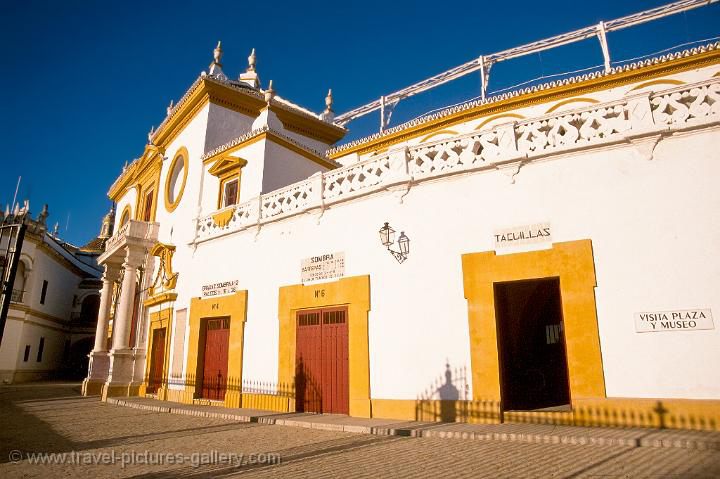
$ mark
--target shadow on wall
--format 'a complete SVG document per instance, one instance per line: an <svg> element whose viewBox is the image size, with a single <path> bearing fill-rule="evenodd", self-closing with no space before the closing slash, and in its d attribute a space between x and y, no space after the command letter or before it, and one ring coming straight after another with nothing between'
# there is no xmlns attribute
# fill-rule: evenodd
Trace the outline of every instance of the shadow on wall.
<svg viewBox="0 0 720 479"><path fill-rule="evenodd" d="M444 374L438 377L418 398L415 405L415 420L422 421L460 422L486 424L505 422L514 423L608 427L630 427L683 429L713 431L720 431L720 411L716 401L707 401L705 408L696 406L704 402L700 400L614 399L580 400L573 403L572 410L560 411L502 411L500 402L493 400L471 400L466 367L451 368L450 364L446 364Z"/></svg>
<svg viewBox="0 0 720 479"><path fill-rule="evenodd" d="M582 400L574 402L572 410L555 412L547 411L502 411L500 403L494 400L471 400L466 367L453 368L447 363L444 372L415 402L415 421L463 422L483 424L514 423L584 426L665 428L716 431L720 430L720 414L716 401L708 401L706 409L681 404L698 404L704 401L677 400L635 399L631 400L613 399ZM305 412L314 412L315 408L322 405L322 399L310 378L298 377L299 384L244 380L232 377L225 379L214 378L198 383L194 375L154 378L146 377L147 384L155 384L159 387L194 391L194 398L211 400L221 397L228 392L241 394L241 407L282 412L295 412L299 398L305 398ZM203 391L210 397L203 398Z"/></svg>

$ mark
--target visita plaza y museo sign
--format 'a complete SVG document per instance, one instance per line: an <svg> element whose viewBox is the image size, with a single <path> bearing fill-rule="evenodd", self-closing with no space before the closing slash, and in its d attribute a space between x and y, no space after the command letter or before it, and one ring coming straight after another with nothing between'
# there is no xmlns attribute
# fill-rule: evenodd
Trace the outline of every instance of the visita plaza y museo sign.
<svg viewBox="0 0 720 479"><path fill-rule="evenodd" d="M712 315L710 309L688 309L686 310L646 312L635 313L635 324L637 332L681 331L714 329Z"/></svg>

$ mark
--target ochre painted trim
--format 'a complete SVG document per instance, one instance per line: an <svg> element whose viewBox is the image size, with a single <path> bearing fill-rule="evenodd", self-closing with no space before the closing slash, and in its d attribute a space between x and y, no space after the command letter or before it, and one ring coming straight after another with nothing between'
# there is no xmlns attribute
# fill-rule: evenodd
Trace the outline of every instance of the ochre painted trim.
<svg viewBox="0 0 720 479"><path fill-rule="evenodd" d="M228 182L236 179L238 183L237 192L236 204L239 199L242 173L242 168L248 164L247 160L241 158L225 155L221 157L209 168L208 173L219 178L219 185L217 203L217 208L222 210L223 204L225 187ZM224 223L221 227L225 226L232 216L228 216L224 214L218 214L218 219L222 220Z"/></svg>
<svg viewBox="0 0 720 479"><path fill-rule="evenodd" d="M189 156L187 148L181 146L177 151L167 172L165 184L164 197L165 207L168 212L172 212L176 209L182 198L186 184L189 167ZM184 161L182 182L178 193L174 201L170 201L170 182L172 178L172 174L177 162L181 157Z"/></svg>
<svg viewBox="0 0 720 479"><path fill-rule="evenodd" d="M332 282L309 285L300 284L281 287L279 293L279 357L278 384L288 387L294 385L295 371L296 331L296 314L298 310L347 305L348 309L348 342L349 416L369 418L371 413L370 398L368 326L368 315L370 308L370 276L346 277Z"/></svg>
<svg viewBox="0 0 720 479"><path fill-rule="evenodd" d="M210 102L223 107L246 115L255 118L267 104L261 97L243 93L233 88L208 79L200 79L190 92L187 97L166 123L162 125L153 138L156 144L162 147L167 146L184 128L201 109ZM287 107L274 105L273 110L287 130L297 132L328 144L336 143L346 134L347 130L337 126L298 112L292 111Z"/></svg>
<svg viewBox="0 0 720 479"><path fill-rule="evenodd" d="M520 114L514 113L509 113L505 114L502 114L489 117L485 119L477 125L474 129L476 131L482 129L486 125L491 122L501 118L516 119L525 119L526 117Z"/></svg>
<svg viewBox="0 0 720 479"><path fill-rule="evenodd" d="M164 303L169 302L175 301L178 295L177 293L169 293L161 293L147 298L144 302L144 306L149 307Z"/></svg>
<svg viewBox="0 0 720 479"><path fill-rule="evenodd" d="M578 102L589 104L594 104L601 103L597 100L592 98L584 97L574 97L559 102L555 104L546 111L546 113L550 113L566 105Z"/></svg>
<svg viewBox="0 0 720 479"><path fill-rule="evenodd" d="M130 204L128 203L123 210L122 214L120 216L120 221L118 224L119 226L115 229L118 229L124 225L126 223L132 218L132 210Z"/></svg>
<svg viewBox="0 0 720 479"><path fill-rule="evenodd" d="M170 360L170 348L172 332L173 316L173 308L166 308L149 314L149 328L145 369L143 382L139 390L139 395L144 395L149 384L150 368L153 353L152 349L154 336L159 329L165 328L165 338L163 366L161 384L158 389L157 396L159 400L167 400L168 371Z"/></svg>
<svg viewBox="0 0 720 479"><path fill-rule="evenodd" d="M674 86L686 84L686 82L680 80L674 79L658 79L642 83L633 87L628 91L635 91L649 86L660 85L676 85Z"/></svg>
<svg viewBox="0 0 720 479"><path fill-rule="evenodd" d="M594 288L596 284L591 240L581 240L553 244L552 249L497 256L494 251L462 255L464 290L468 305L473 393L472 400L489 400L501 405L499 360L494 300L494 283L538 278L559 277L571 398L573 404L582 399L605 398L605 387L596 312Z"/></svg>
<svg viewBox="0 0 720 479"><path fill-rule="evenodd" d="M440 130L442 131L433 132L421 139L419 143L422 143L427 141L437 136L445 134L452 135L456 135L459 133L453 130Z"/></svg>
<svg viewBox="0 0 720 479"><path fill-rule="evenodd" d="M233 152L251 145L262 140L269 140L314 162L327 169L336 169L338 165L318 155L304 149L269 131L263 132L251 137L244 141L237 144L232 147L217 153L204 159L203 162L205 164L216 161L218 157L223 157Z"/></svg>
<svg viewBox="0 0 720 479"><path fill-rule="evenodd" d="M430 121L403 129L393 133L360 143L352 147L331 153L329 157L334 160L356 153L360 155L385 147L391 147L399 143L442 129L450 128L458 124L470 121L486 115L491 115L526 107L586 94L633 83L659 76L700 68L720 62L720 50L715 49L669 61L620 72L575 83L570 83L484 104Z"/></svg>
<svg viewBox="0 0 720 479"><path fill-rule="evenodd" d="M132 163L118 178L113 184L109 190L108 195L113 201L117 202L127 189L137 185L140 181L139 179L146 174L146 170L157 167L159 170L164 157L165 150L156 146L150 145L146 145L143 155L137 160Z"/></svg>
<svg viewBox="0 0 720 479"><path fill-rule="evenodd" d="M244 328L247 317L247 290L242 290L231 295L204 299L200 298L192 298L189 310L189 338L186 371L186 382L185 397L196 398L200 389L198 382L200 367L199 354L201 345L203 320L208 319L230 317L230 325L228 360L228 385L224 402L225 407L241 408L241 394L244 334Z"/></svg>
<svg viewBox="0 0 720 479"><path fill-rule="evenodd" d="M212 215L213 222L221 228L224 228L229 222L231 220L236 208L235 206L231 206L219 212Z"/></svg>

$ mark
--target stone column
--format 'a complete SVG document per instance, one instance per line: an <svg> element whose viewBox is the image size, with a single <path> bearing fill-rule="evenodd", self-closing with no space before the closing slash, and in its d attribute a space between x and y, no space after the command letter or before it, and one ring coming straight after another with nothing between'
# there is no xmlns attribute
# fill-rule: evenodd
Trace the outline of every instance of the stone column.
<svg viewBox="0 0 720 479"><path fill-rule="evenodd" d="M127 396L132 394L131 387L133 372L134 353L129 343L130 332L135 296L135 289L138 269L145 257L145 250L128 244L123 265L123 279L114 323L108 380L103 387L102 395L104 400L110 396Z"/></svg>
<svg viewBox="0 0 720 479"><path fill-rule="evenodd" d="M119 275L119 265L112 263L106 263L103 278L103 286L101 291L100 308L99 306L94 349L90 354L90 358L88 374L87 378L83 381L82 390L83 395L87 396L100 394L103 385L107 380L109 369L109 358L107 350L107 333L109 322L109 316L112 303L112 299L113 287Z"/></svg>

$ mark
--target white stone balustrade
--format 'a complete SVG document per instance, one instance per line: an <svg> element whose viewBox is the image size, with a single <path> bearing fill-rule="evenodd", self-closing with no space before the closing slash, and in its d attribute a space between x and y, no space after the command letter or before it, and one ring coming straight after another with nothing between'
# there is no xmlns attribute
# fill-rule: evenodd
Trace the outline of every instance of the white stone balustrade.
<svg viewBox="0 0 720 479"><path fill-rule="evenodd" d="M103 264L109 259L114 256L124 257L123 248L131 244L141 246L147 246L151 247L157 240L159 231L159 223L134 220L130 220L120 228L105 244L105 251L98 259L99 264Z"/></svg>
<svg viewBox="0 0 720 479"><path fill-rule="evenodd" d="M324 173L261 196L257 199L235 206L231 219L222 227L216 224L217 211L198 220L195 242L200 242L247 228L315 209L321 209L336 203L388 188L399 183L414 183L439 176L501 166L505 163L523 161L582 148L626 142L643 136L720 123L720 77L676 87L659 92L635 94L616 101L550 114L541 117L496 126L492 128L410 147L396 149L370 159Z"/></svg>

